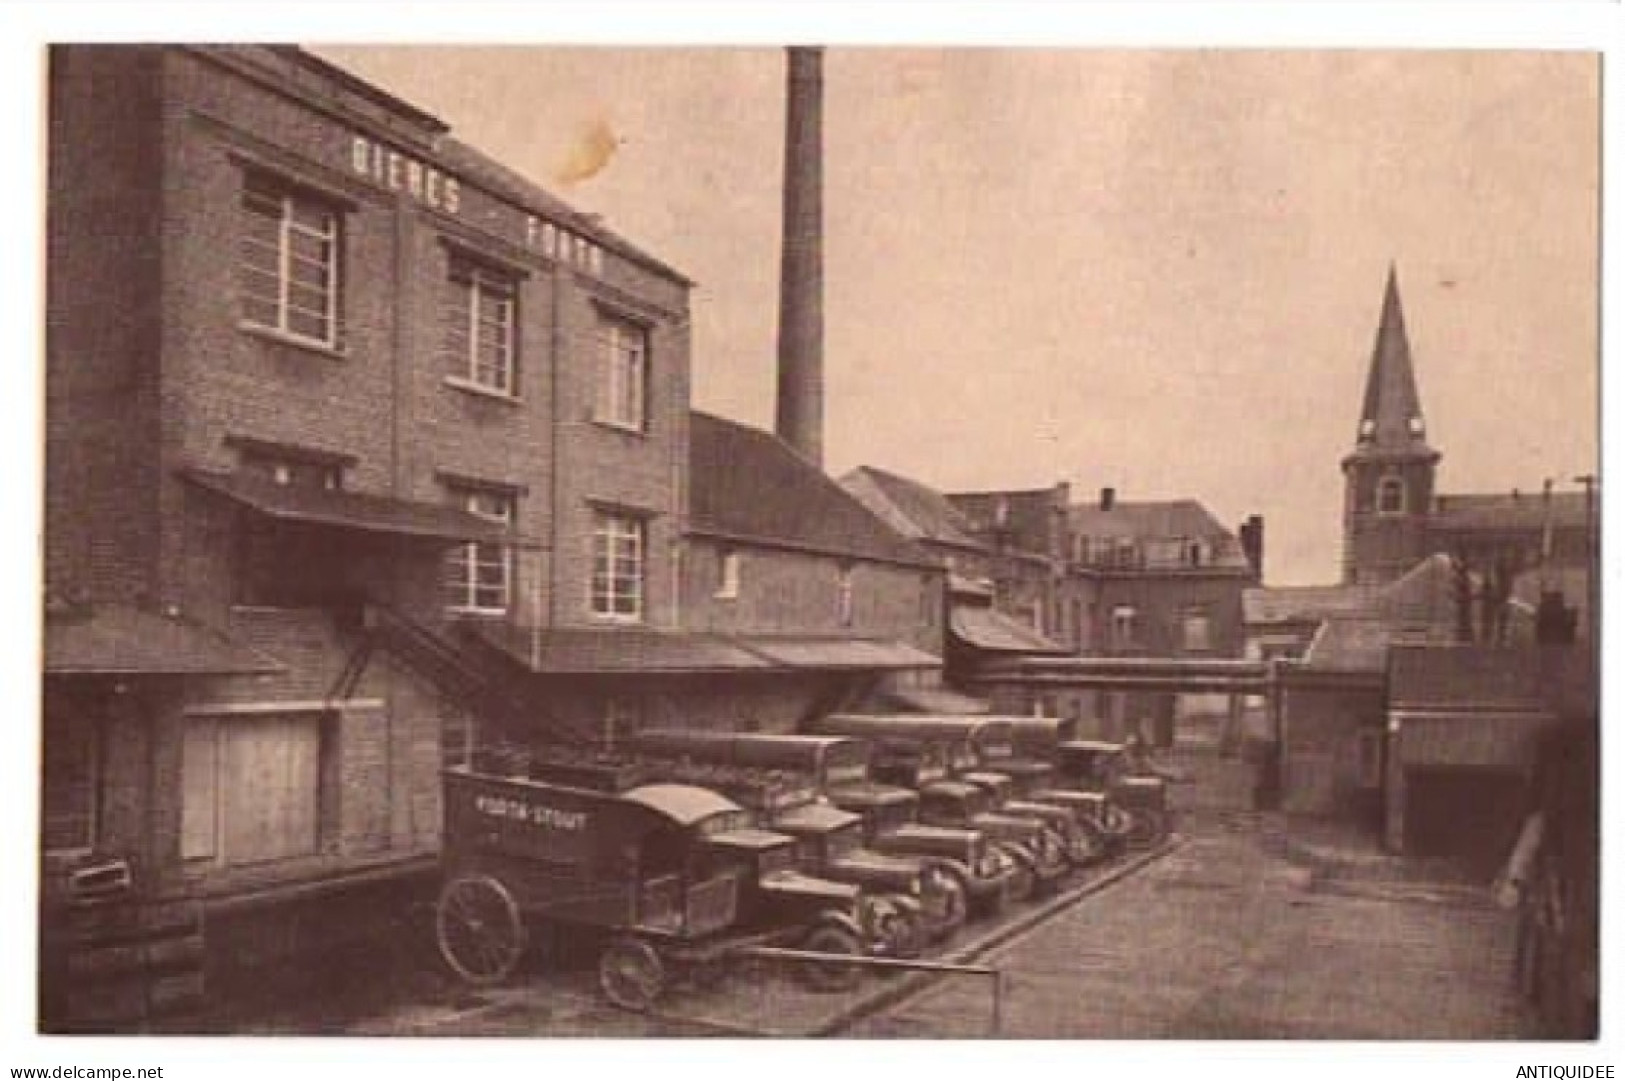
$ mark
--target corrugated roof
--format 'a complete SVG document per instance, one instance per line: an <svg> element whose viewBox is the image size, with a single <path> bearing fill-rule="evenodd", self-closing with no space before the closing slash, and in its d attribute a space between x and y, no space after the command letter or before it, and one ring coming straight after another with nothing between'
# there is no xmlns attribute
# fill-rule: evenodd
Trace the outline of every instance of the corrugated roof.
<svg viewBox="0 0 1625 1081"><path fill-rule="evenodd" d="M1389 670L1389 708L1404 709L1456 708L1461 709L1544 709L1542 693L1542 659L1538 650L1470 645L1426 646L1399 645L1393 650Z"/></svg>
<svg viewBox="0 0 1625 1081"><path fill-rule="evenodd" d="M691 415L690 446L689 528L693 532L835 556L895 563L939 569L940 561L885 523L847 491L772 433L697 411Z"/></svg>
<svg viewBox="0 0 1625 1081"><path fill-rule="evenodd" d="M942 544L989 552L989 547L971 535L971 524L967 516L942 493L914 480L870 466L862 466L841 478L841 485L868 508L906 536Z"/></svg>
<svg viewBox="0 0 1625 1081"><path fill-rule="evenodd" d="M993 609L966 605L953 605L950 614L950 631L963 643L975 649L987 652L1026 654L1068 654L1069 649L1049 639L1041 633Z"/></svg>
<svg viewBox="0 0 1625 1081"><path fill-rule="evenodd" d="M103 607L81 612L47 615L44 625L44 671L54 675L121 675L162 674L186 675L274 673L285 670L285 665L263 653L200 626L185 621L126 607Z"/></svg>

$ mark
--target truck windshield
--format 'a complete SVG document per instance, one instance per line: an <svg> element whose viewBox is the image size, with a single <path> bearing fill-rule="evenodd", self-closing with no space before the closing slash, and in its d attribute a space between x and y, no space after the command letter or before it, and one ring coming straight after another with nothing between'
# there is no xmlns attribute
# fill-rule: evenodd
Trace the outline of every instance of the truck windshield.
<svg viewBox="0 0 1625 1081"><path fill-rule="evenodd" d="M795 858L794 845L786 844L761 851L758 861L759 874L764 877L774 873L793 869Z"/></svg>

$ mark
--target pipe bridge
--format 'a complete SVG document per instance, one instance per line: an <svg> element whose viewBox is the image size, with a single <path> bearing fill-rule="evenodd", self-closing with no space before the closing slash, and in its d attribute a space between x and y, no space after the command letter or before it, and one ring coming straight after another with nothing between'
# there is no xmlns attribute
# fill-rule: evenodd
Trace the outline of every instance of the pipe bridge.
<svg viewBox="0 0 1625 1081"><path fill-rule="evenodd" d="M1061 687L1082 689L1273 696L1276 681L1269 661L1225 658L1112 657L1087 656L1020 656L987 660L970 673L970 682L983 686Z"/></svg>

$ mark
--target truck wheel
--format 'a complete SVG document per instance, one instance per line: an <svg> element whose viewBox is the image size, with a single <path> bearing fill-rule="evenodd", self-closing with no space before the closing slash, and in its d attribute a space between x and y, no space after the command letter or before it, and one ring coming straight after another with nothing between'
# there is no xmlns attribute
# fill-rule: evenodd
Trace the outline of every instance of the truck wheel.
<svg viewBox="0 0 1625 1081"><path fill-rule="evenodd" d="M917 958L924 949L925 935L919 915L898 905L893 911L881 919L879 939L884 942L887 955L900 958Z"/></svg>
<svg viewBox="0 0 1625 1081"><path fill-rule="evenodd" d="M481 986L499 983L512 973L525 949L526 930L517 905L509 891L498 879L485 875L470 875L453 879L443 887L436 907L436 933L440 952L447 965L466 982Z"/></svg>
<svg viewBox="0 0 1625 1081"><path fill-rule="evenodd" d="M1169 829L1167 818L1163 811L1150 807L1134 809L1131 829L1128 836L1128 844L1137 847L1149 847L1159 843L1168 835Z"/></svg>
<svg viewBox="0 0 1625 1081"><path fill-rule="evenodd" d="M636 1012L646 1012L658 998L665 985L665 968L656 950L643 940L628 937L616 939L609 944L599 960L599 980L601 989L610 1001L621 1008Z"/></svg>
<svg viewBox="0 0 1625 1081"><path fill-rule="evenodd" d="M966 891L958 876L947 870L933 870L927 872L926 888L928 892L923 899L931 911L927 922L931 941L942 941L951 936L966 920L968 904Z"/></svg>
<svg viewBox="0 0 1625 1081"><path fill-rule="evenodd" d="M796 970L801 981L812 990L820 992L838 992L850 990L856 986L861 976L858 966L831 961L798 962ZM816 953L859 957L863 951L861 943L856 935L846 928L833 924L822 924L813 928L801 942L800 949Z"/></svg>
<svg viewBox="0 0 1625 1081"><path fill-rule="evenodd" d="M1012 855L1012 860L1014 867L1004 893L1007 903L1024 903L1032 899L1037 890L1037 877L1032 864L1023 856Z"/></svg>

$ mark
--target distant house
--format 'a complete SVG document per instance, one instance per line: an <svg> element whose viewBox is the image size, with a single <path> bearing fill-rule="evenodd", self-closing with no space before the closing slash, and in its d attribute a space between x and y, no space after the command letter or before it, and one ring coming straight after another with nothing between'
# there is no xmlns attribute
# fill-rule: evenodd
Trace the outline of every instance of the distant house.
<svg viewBox="0 0 1625 1081"><path fill-rule="evenodd" d="M1243 657L1245 650L1242 594L1258 583L1262 556L1262 521L1254 517L1239 536L1222 526L1197 500L1123 501L1114 489L1104 488L1094 503L1074 503L1068 510L1068 576L1090 585L1091 606L1085 610L1085 653L1109 656L1189 657ZM1164 693L1105 693L1099 709L1110 731L1122 732L1127 724L1150 719L1158 742L1172 740L1176 696Z"/></svg>

